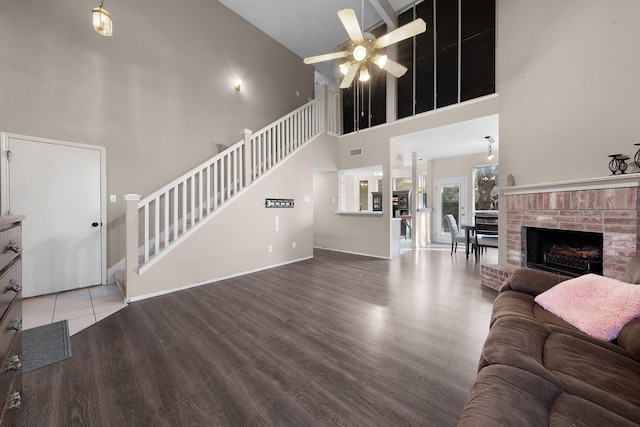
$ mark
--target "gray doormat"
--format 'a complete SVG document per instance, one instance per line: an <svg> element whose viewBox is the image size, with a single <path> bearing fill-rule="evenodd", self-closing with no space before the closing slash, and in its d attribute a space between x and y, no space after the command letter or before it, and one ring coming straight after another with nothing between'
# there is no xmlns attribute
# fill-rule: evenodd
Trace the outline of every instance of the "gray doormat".
<svg viewBox="0 0 640 427"><path fill-rule="evenodd" d="M23 348L22 367L24 373L72 357L68 323L66 319L55 323L45 325L22 331Z"/></svg>

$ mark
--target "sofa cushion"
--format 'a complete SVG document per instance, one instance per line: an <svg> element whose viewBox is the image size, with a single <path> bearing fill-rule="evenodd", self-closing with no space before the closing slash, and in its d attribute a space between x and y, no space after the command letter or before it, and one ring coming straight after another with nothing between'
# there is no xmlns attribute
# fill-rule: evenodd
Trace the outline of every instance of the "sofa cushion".
<svg viewBox="0 0 640 427"><path fill-rule="evenodd" d="M494 302L490 326L492 327L498 318L515 316L524 318L542 324L555 332L559 332L578 337L584 340L627 356L634 353L628 349L622 347L616 343L611 343L588 335L578 329L549 311L545 310L535 302L534 296L513 291L506 291L499 294L496 298ZM625 341L629 348L635 348L630 335ZM640 350L635 347L637 352ZM633 332L629 329L629 333Z"/></svg>
<svg viewBox="0 0 640 427"><path fill-rule="evenodd" d="M507 279L501 288L501 291L513 290L535 296L549 289L562 281L570 279L570 277L544 271L527 268L519 268L513 272L511 276Z"/></svg>
<svg viewBox="0 0 640 427"><path fill-rule="evenodd" d="M636 361L640 362L640 319L635 319L624 326L617 338L617 344L628 352Z"/></svg>
<svg viewBox="0 0 640 427"><path fill-rule="evenodd" d="M534 300L538 304L589 335L605 340L610 341L616 338L622 327L635 318L640 317L640 287L609 278L593 274L589 274L565 281L538 295Z"/></svg>
<svg viewBox="0 0 640 427"><path fill-rule="evenodd" d="M535 374L560 387L562 383L543 365L543 353L547 338L555 331L534 320L521 317L514 316L498 318L490 330L483 347L479 364L480 370L489 365L499 364L513 366Z"/></svg>
<svg viewBox="0 0 640 427"><path fill-rule="evenodd" d="M633 360L625 350L611 343L594 338L575 330L562 331L558 328L547 327L532 319L518 316L507 316L497 319L490 331L483 348L479 367L481 372L491 366L509 366L529 372L571 394L613 412L621 414L626 418L640 424L640 394L636 392L640 387L640 364Z"/></svg>
<svg viewBox="0 0 640 427"><path fill-rule="evenodd" d="M545 344L542 358L544 367L562 382L565 390L569 393L590 401L621 415L635 422L640 424L640 394L637 390L640 386L640 364L626 355L620 354L573 336L557 333L549 335Z"/></svg>
<svg viewBox="0 0 640 427"><path fill-rule="evenodd" d="M481 370L472 388L458 426L471 427L516 426L520 427L549 425L554 426L579 426L583 427L612 425L619 426L638 426L631 421L596 404L566 392L560 387L524 370L506 365L492 365Z"/></svg>
<svg viewBox="0 0 640 427"><path fill-rule="evenodd" d="M534 295L513 291L504 291L497 296L494 302L490 324L492 326L496 319L505 316L519 316L534 319L546 325L555 325L570 329L578 329L554 314L544 309L534 301Z"/></svg>
<svg viewBox="0 0 640 427"><path fill-rule="evenodd" d="M480 371L470 393L458 426L480 426L484 427L499 426L539 426L548 425L551 405L563 392L562 388L524 370L505 365L493 365L485 368Z"/></svg>

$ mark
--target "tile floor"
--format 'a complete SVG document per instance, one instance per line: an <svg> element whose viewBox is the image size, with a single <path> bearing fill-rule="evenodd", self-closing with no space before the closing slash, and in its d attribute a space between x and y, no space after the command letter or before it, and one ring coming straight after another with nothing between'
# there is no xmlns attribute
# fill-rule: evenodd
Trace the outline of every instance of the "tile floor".
<svg viewBox="0 0 640 427"><path fill-rule="evenodd" d="M69 331L72 335L118 311L126 306L122 294L116 284L90 287L55 294L23 299L23 328L27 329L67 319L69 324Z"/></svg>

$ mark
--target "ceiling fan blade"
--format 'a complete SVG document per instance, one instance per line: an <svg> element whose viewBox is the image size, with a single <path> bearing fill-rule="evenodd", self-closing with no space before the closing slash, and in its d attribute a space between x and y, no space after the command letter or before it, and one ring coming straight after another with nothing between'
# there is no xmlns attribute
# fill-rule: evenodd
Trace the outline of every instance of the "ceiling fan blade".
<svg viewBox="0 0 640 427"><path fill-rule="evenodd" d="M375 43L376 48L382 48L422 33L426 31L426 23L423 19L419 18L392 31L378 38Z"/></svg>
<svg viewBox="0 0 640 427"><path fill-rule="evenodd" d="M303 62L306 64L311 64L330 60L342 58L346 57L351 53L348 51L341 51L337 52L304 58Z"/></svg>
<svg viewBox="0 0 640 427"><path fill-rule="evenodd" d="M408 69L404 66L400 64L399 63L389 59L387 59L386 62L382 68L391 74L398 78L402 76L406 73Z"/></svg>
<svg viewBox="0 0 640 427"><path fill-rule="evenodd" d="M353 9L342 9L337 12L338 16L350 38L354 42L359 42L364 40L362 32L355 13Z"/></svg>
<svg viewBox="0 0 640 427"><path fill-rule="evenodd" d="M353 63L347 72L340 85L340 89L345 89L351 86L352 82L356 75L359 69L360 65L359 63Z"/></svg>

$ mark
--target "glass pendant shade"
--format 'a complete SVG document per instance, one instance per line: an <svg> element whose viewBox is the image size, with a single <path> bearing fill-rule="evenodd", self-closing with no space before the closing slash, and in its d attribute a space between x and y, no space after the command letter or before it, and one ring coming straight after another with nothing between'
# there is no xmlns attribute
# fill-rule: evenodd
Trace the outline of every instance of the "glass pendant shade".
<svg viewBox="0 0 640 427"><path fill-rule="evenodd" d="M370 79L370 75L367 68L363 66L360 71L359 79L360 81L365 82L369 80Z"/></svg>
<svg viewBox="0 0 640 427"><path fill-rule="evenodd" d="M383 69L387 62L388 57L386 56L388 55L375 55L372 60L373 60L374 63L379 66L379 68Z"/></svg>
<svg viewBox="0 0 640 427"><path fill-rule="evenodd" d="M103 8L101 2L100 6L92 9L93 24L95 31L104 36L112 36L113 30L113 26L112 19L109 13Z"/></svg>

